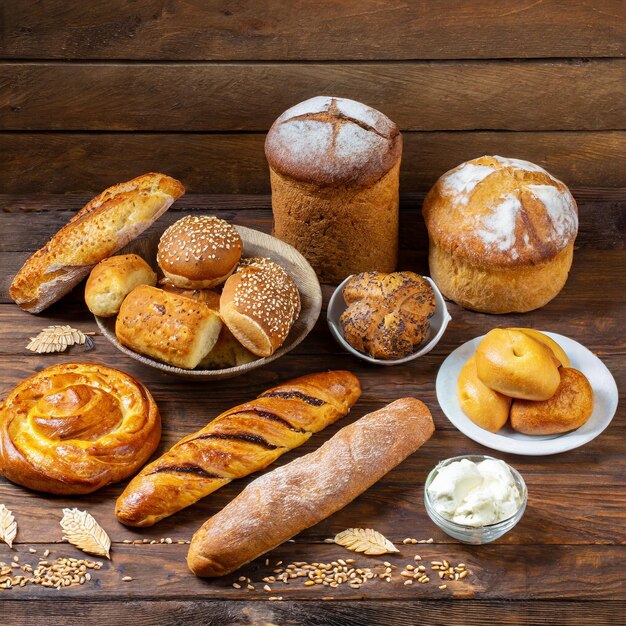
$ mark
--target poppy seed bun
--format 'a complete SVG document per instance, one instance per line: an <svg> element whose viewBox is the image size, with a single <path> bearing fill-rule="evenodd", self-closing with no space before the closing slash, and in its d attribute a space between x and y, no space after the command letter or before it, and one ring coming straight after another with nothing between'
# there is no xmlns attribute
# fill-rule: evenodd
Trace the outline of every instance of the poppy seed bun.
<svg viewBox="0 0 626 626"><path fill-rule="evenodd" d="M577 205L567 187L542 168L526 161L495 156L485 156L467 162L444 174L430 191L424 202L423 212L430 239L429 259L431 275L445 296L467 308L488 313L525 312L541 307L557 295L566 282L573 256L573 249L578 227Z"/></svg>
<svg viewBox="0 0 626 626"><path fill-rule="evenodd" d="M201 289L213 287L222 284L233 271L239 262L242 251L242 241L236 229L227 222L216 217L189 215L172 224L163 234L158 245L157 261L167 279L175 286L188 289Z"/></svg>
<svg viewBox="0 0 626 626"><path fill-rule="evenodd" d="M255 355L265 357L270 356L285 341L293 324L300 314L300 296L294 281L284 269L269 259L263 258L252 258L244 260L235 274L228 278L222 292L220 300L220 312L223 321L240 343Z"/></svg>

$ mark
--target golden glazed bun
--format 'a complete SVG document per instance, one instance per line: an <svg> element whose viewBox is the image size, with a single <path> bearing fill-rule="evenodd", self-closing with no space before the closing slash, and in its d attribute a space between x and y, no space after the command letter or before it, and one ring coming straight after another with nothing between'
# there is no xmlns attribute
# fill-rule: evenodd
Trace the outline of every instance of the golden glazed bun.
<svg viewBox="0 0 626 626"><path fill-rule="evenodd" d="M189 289L201 289L213 287L222 284L231 274L239 262L242 254L242 243L241 238L235 227L225 221L213 216L201 216L191 215L178 220L164 232L158 245L157 261L167 279L176 286Z"/></svg>
<svg viewBox="0 0 626 626"><path fill-rule="evenodd" d="M500 430L508 420L512 399L486 386L478 377L476 366L476 359L474 354L465 364L460 373L457 384L457 392L460 405L463 411L470 420L482 428L494 433Z"/></svg>
<svg viewBox="0 0 626 626"><path fill-rule="evenodd" d="M511 408L511 425L516 431L530 435L547 435L567 432L578 428L587 422L593 412L594 400L594 394L588 379L576 369L565 367L560 370L561 377L560 384L552 397L544 401L515 400Z"/></svg>
<svg viewBox="0 0 626 626"><path fill-rule="evenodd" d="M365 271L393 272L397 261L398 235L399 175L403 139L396 125L382 113L362 103L343 98L319 96L300 103L284 112L273 124L266 138L265 152L270 168L275 236L297 248L308 260L322 281L337 284L350 275Z"/></svg>
<svg viewBox="0 0 626 626"><path fill-rule="evenodd" d="M18 384L0 407L0 473L13 482L35 490L64 495L90 493L106 485L123 480L135 474L154 452L160 440L161 422L156 403L147 389L131 376L112 368L90 363L66 363L51 366Z"/></svg>
<svg viewBox="0 0 626 626"><path fill-rule="evenodd" d="M480 342L476 351L476 365L478 377L487 387L512 398L532 400L546 400L553 396L560 383L559 362L550 348L521 331L506 329L492 329Z"/></svg>
<svg viewBox="0 0 626 626"><path fill-rule="evenodd" d="M527 161L496 156L485 156L464 163L443 175L430 191L424 202L423 212L429 235L429 259L431 276L445 295L464 307L487 313L525 312L541 307L557 295L564 285L572 262L574 241L577 235L578 219L576 202L566 186L540 167Z"/></svg>
<svg viewBox="0 0 626 626"><path fill-rule="evenodd" d="M570 361L567 355L560 345L549 336L537 330L526 328L512 328L508 329L522 332L527 335L549 347L557 359L563 367L570 367Z"/></svg>
<svg viewBox="0 0 626 626"><path fill-rule="evenodd" d="M284 269L269 259L263 258L243 259L236 273L229 278L224 286L220 301L220 313L224 322L241 344L257 356L266 357L271 355L280 347L287 337L292 326L300 314L300 296L294 281Z"/></svg>
<svg viewBox="0 0 626 626"><path fill-rule="evenodd" d="M90 311L95 315L103 317L109 317L117 314L125 297L137 286L143 284L155 286L157 278L156 274L148 264L140 257L134 254L111 256L94 267L90 274L85 287L85 301Z"/></svg>
<svg viewBox="0 0 626 626"><path fill-rule="evenodd" d="M10 288L10 297L23 309L32 313L39 313L67 293L85 278L96 264L115 253L139 235L164 213L175 200L184 194L184 188L179 181L160 173L149 173L109 188L93 199L71 219L69 223L53 236L48 243L29 258L15 277Z"/></svg>
<svg viewBox="0 0 626 626"><path fill-rule="evenodd" d="M222 325L219 314L201 302L146 285L139 285L124 300L116 320L116 336L121 343L135 351L147 355L165 363L185 369L194 369L200 362L214 347L218 339Z"/></svg>
<svg viewBox="0 0 626 626"><path fill-rule="evenodd" d="M352 347L375 358L384 359L395 359L410 355L425 338L429 329L429 321L435 311L435 297L431 285L422 277L412 272L396 272L388 274L377 272L366 272L354 276L347 282L343 290L343 297L348 306L339 319L345 338Z"/></svg>

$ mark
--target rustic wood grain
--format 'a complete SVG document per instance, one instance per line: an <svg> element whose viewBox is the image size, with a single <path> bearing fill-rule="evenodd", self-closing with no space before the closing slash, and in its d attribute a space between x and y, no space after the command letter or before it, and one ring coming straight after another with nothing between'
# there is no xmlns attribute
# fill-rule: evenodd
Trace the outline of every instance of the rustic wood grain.
<svg viewBox="0 0 626 626"><path fill-rule="evenodd" d="M318 626L329 624L336 626L370 626L383 623L395 626L406 626L412 616L419 616L419 623L438 624L463 624L467 626L482 626L493 621L495 615L502 626L543 626L547 624L558 624L563 626L618 624L626 609L626 601L587 602L542 600L541 602L496 600L465 600L461 602L443 599L434 602L418 598L414 600L395 600L359 601L357 608L353 603L312 600L301 602L287 600L275 602L214 600L209 603L199 600L133 601L132 606L132 622L138 626L145 626L166 623L170 626L187 626L191 623L200 623L204 625L253 626L276 624L283 626ZM54 602L22 602L18 600L7 600L2 605L17 623L29 623L37 619L60 626L76 626L75 601L56 598ZM91 599L80 604L80 611L85 621L97 621L105 614L112 624L128 620L129 608L128 602L115 603Z"/></svg>
<svg viewBox="0 0 626 626"><path fill-rule="evenodd" d="M225 2L168 2L164 0L145 0L130 3L123 0L94 3L53 0L36 4L14 0L5 0L2 5L2 43L0 54L5 58L236 60L261 59L413 59L625 56L626 50L625 10L621 0L578 0L533 2L474 0L469 3L462 0L420 0L410 3L384 0L325 0L315 3L299 0L286 3L278 0Z"/></svg>
<svg viewBox="0 0 626 626"><path fill-rule="evenodd" d="M403 131L464 130L609 130L626 128L626 59L581 61L490 61L333 64L269 63L211 64L110 64L22 63L0 64L0 128L4 130L153 131L267 131L278 114L296 103L318 94L338 95L362 101L386 113Z"/></svg>
<svg viewBox="0 0 626 626"><path fill-rule="evenodd" d="M128 545L124 540L165 538L187 541L202 522L229 502L254 476L227 485L199 503L149 529L129 529L116 522L112 507L124 484L110 486L90 496L69 498L35 493L0 479L0 500L14 512L19 525L15 551L0 543L0 561L10 560L15 553L26 563L49 548L53 557L80 555L72 546L59 543L61 509L67 505L89 509L113 539L113 562L106 562L90 584L59 591L33 587L0 591L1 608L19 624L35 617L62 624L72 602L81 599L81 615L114 619L131 606L138 625L202 621L217 624L356 624L387 623L407 623L408 613L436 623L443 612L447 622L480 623L502 613L501 623L532 624L548 619L565 624L619 621L623 605L626 558L626 458L624 446L626 376L623 295L626 279L623 212L626 192L613 189L576 191L581 217L581 232L570 277L562 293L544 308L526 315L491 316L469 312L449 303L453 319L436 350L406 366L391 368L372 367L343 352L330 336L322 316L306 341L282 358L248 375L212 385L182 381L145 367L115 350L102 336L95 336L96 350L84 354L34 355L24 350L27 339L48 323L70 323L86 331L96 327L83 302L80 288L39 316L30 315L7 303L6 284L26 256L44 242L86 199L85 195L0 198L0 253L4 279L0 291L0 361L3 365L0 398L21 379L50 364L80 359L112 365L138 376L152 391L163 415L164 433L157 454L222 411L293 375L333 367L353 370L362 382L363 395L349 416L277 460L276 467L315 449L344 425L404 394L419 397L431 408L438 431L426 445L341 511L272 552L270 561L325 561L354 555L321 540L353 524L373 527L399 542L406 536L435 539L433 544L401 547L401 556L355 557L369 568L385 560L403 566L418 552L425 559L446 558L467 563L474 573L465 584L456 583L441 591L435 582L414 586L377 581L356 591L348 587L323 591L302 586L301 580L271 592L286 600L269 603L261 585L253 591L237 591L231 584L242 574L257 580L271 572L263 557L226 579L202 581L186 572L186 544ZM429 519L423 507L423 482L429 470L442 458L469 452L491 452L466 438L447 421L436 401L433 384L439 367L451 349L496 325L529 326L570 335L599 355L613 373L621 393L621 405L609 429L584 447L551 457L499 455L522 472L529 489L528 509L517 527L494 544L480 547L464 546L447 537ZM187 195L153 227L161 228L192 209L213 212L267 232L272 224L267 198ZM426 244L419 209L422 193L403 198L401 256L405 266L426 273ZM325 304L333 287L323 286ZM133 576L133 582L121 582L122 576ZM337 598L322 603L322 594Z"/></svg>
<svg viewBox="0 0 626 626"><path fill-rule="evenodd" d="M135 545L114 544L111 561L96 558L103 563L102 569L92 573L93 583L53 590L38 586L2 590L3 597L18 598L22 595L33 600L45 600L52 593L75 599L129 598L190 599L200 597L211 599L265 600L272 595L279 595L286 599L318 600L325 595L341 600L378 599L485 599L533 600L550 599L594 601L623 600L623 569L626 565L626 546L596 546L489 545L478 547L456 544L445 545L427 544L401 547L401 554L376 557L356 556L339 546L326 544L302 544L297 542L284 544L269 554L270 563L267 567L263 556L233 574L217 579L198 579L189 572L185 560L188 546L176 544ZM378 579L369 581L359 590L345 585L334 588L304 587L302 578L285 585L273 584L271 593L263 590L262 578L270 575L278 562L311 561L311 557L323 564L341 558L355 558L357 566L369 567L381 574L385 561L397 566L390 583ZM456 563L464 562L472 572L465 580L447 582L448 590L438 590L439 578L432 572L431 583L403 586L404 579L399 574L405 564L414 564L414 554L421 554L430 572L430 561L444 558ZM49 560L58 556L81 558L82 553L67 544L35 543L37 551L51 550ZM32 555L21 545L10 555L8 550L0 552L5 562L16 553L23 563L34 563L39 555ZM240 575L249 577L256 583L255 590L242 590L231 587ZM130 575L134 580L126 584L120 579Z"/></svg>
<svg viewBox="0 0 626 626"><path fill-rule="evenodd" d="M0 188L1 193L61 193L82 191L95 193L112 184L149 171L162 171L181 179L190 193L268 193L269 177L263 149L265 135L255 133L93 133L42 133L0 133L0 169L3 173ZM408 132L404 133L404 150L401 173L401 191L406 192L426 190L447 170L466 160L486 154L494 154L527 159L545 166L550 172L572 186L626 187L626 131L550 132Z"/></svg>

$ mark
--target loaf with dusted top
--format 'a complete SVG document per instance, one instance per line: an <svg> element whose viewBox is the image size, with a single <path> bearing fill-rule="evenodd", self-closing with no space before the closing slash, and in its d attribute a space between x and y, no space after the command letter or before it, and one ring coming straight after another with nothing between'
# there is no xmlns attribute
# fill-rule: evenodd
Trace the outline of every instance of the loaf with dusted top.
<svg viewBox="0 0 626 626"><path fill-rule="evenodd" d="M148 526L192 504L233 480L263 469L284 453L303 444L312 435L346 415L361 393L359 380L348 371L331 371L303 376L263 392L257 399L225 411L201 430L184 438L161 457L144 468L129 484L116 503L116 515L119 521L129 526Z"/></svg>
<svg viewBox="0 0 626 626"><path fill-rule="evenodd" d="M572 263L574 244L578 227L577 205L568 188L544 169L527 161L496 156L484 156L462 164L443 175L431 190L424 201L423 212L430 239L429 259L430 273L444 295L467 308L488 313L526 312L543 306L558 294L565 284Z"/></svg>
<svg viewBox="0 0 626 626"><path fill-rule="evenodd" d="M39 313L70 291L87 276L96 264L112 255L138 236L169 208L172 203L184 193L184 187L180 182L164 174L149 173L109 188L93 199L72 218L69 223L54 235L47 244L32 255L25 263L13 280L9 292L12 299L23 309L31 313Z"/></svg>
<svg viewBox="0 0 626 626"><path fill-rule="evenodd" d="M203 525L193 536L187 559L191 571L198 576L215 577L227 574L274 548L303 530L316 524L345 506L426 442L435 430L430 410L419 400L411 397L399 399L343 428L317 450L268 473L249 484L242 493Z"/></svg>
<svg viewBox="0 0 626 626"><path fill-rule="evenodd" d="M390 272L395 269L397 259L398 229L399 172L402 149L402 138L396 125L382 113L364 104L343 98L319 96L305 101L285 111L273 124L266 138L265 152L270 168L275 236L297 248L308 260L322 282L339 283L348 275L371 270Z"/></svg>

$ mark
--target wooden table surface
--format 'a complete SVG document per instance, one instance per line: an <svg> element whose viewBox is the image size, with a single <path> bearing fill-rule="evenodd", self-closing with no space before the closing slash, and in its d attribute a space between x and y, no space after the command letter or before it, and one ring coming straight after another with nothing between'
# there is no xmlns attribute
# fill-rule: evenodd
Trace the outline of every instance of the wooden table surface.
<svg viewBox="0 0 626 626"><path fill-rule="evenodd" d="M81 288L37 317L21 311L7 298L7 286L22 262L82 206L86 196L0 196L1 268L0 289L2 398L22 379L54 363L85 360L117 367L140 378L153 393L164 419L160 453L184 435L201 427L222 411L292 376L333 368L350 369L360 378L364 392L348 418L311 438L303 447L282 456L278 466L316 448L341 426L397 398L412 395L423 400L431 410L438 430L426 445L344 509L269 554L270 567L263 557L235 574L218 580L199 580L189 573L185 564L186 544L127 544L124 540L172 538L186 541L201 524L234 497L249 481L235 481L201 502L146 530L125 528L114 519L114 502L123 485L114 485L89 496L68 498L34 493L0 478L0 501L13 511L20 528L13 550L0 543L0 562L18 555L22 562L33 562L48 548L52 557L83 554L61 540L60 518L63 506L88 509L108 532L113 542L112 556L87 584L55 590L32 585L0 591L0 623L34 623L45 619L54 625L100 619L115 624L131 618L135 623L276 624L478 623L487 619L505 624L556 623L624 623L626 554L626 417L622 402L608 430L582 448L551 457L525 457L495 453L523 473L530 494L526 513L515 529L493 544L480 547L461 545L447 536L430 521L423 506L423 484L429 470L441 459L461 454L492 452L465 437L450 424L438 406L434 390L435 377L444 358L460 344L497 326L525 326L562 333L582 343L601 358L624 390L626 253L624 249L624 213L626 190L575 189L582 223L571 275L562 293L543 309L524 315L489 316L466 311L450 302L451 324L435 351L409 364L390 368L369 366L342 351L329 334L323 312L312 334L290 354L246 376L211 384L186 382L144 367L114 349L102 336L95 336L96 349L86 354L34 355L24 349L28 339L48 324L70 324L87 332L97 328L83 302ZM379 569L385 559L398 566L391 583L376 579L360 589L305 587L300 579L264 592L262 583L250 591L237 590L231 585L242 574L256 581L270 574L276 561L330 561L355 555L322 540L351 526L375 528L397 543L408 537L435 540L430 545L400 545L401 554L378 557L356 556L357 564ZM191 210L207 211L241 224L269 232L271 221L268 196L186 196L155 225L159 229ZM403 586L399 571L418 552L424 560L441 559L466 563L473 574L441 591L435 576L429 584ZM401 267L427 274L425 233L420 213L421 195L403 197ZM283 596L283 601L268 602L268 595ZM332 288L323 287L325 305Z"/></svg>

